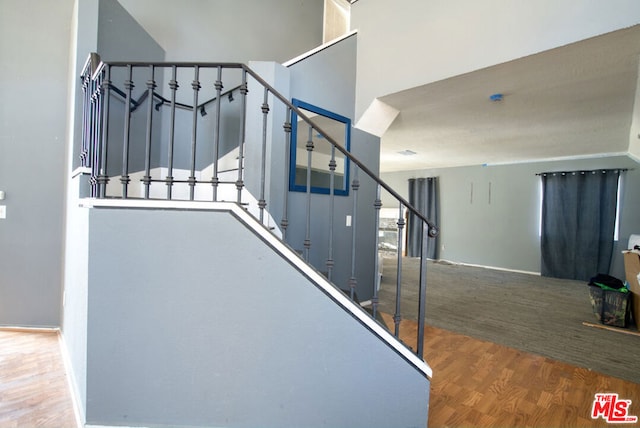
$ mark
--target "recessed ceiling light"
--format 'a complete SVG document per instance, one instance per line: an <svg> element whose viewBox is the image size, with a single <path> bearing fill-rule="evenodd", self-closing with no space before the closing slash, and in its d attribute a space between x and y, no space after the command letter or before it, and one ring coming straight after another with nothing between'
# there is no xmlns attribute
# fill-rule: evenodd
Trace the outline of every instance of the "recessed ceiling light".
<svg viewBox="0 0 640 428"><path fill-rule="evenodd" d="M411 150L405 149L405 150L397 152L399 154L407 156L411 156L416 154L417 153Z"/></svg>

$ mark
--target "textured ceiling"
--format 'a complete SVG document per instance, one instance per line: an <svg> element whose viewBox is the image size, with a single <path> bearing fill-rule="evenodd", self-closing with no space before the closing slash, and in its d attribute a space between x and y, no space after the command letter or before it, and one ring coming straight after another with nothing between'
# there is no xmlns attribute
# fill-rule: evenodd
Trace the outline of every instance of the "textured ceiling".
<svg viewBox="0 0 640 428"><path fill-rule="evenodd" d="M382 97L379 99L401 112L383 136L381 144L381 171L391 171L455 166L506 163L550 159L595 156L602 154L627 152L636 91L640 48L640 25L452 78ZM503 94L503 101L491 101L490 96L496 93ZM417 153L411 157L397 153L405 149Z"/></svg>

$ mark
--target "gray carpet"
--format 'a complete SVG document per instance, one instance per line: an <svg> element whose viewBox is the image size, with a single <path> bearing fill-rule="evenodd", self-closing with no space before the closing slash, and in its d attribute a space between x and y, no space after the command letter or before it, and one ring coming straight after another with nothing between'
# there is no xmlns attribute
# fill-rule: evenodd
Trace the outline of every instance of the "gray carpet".
<svg viewBox="0 0 640 428"><path fill-rule="evenodd" d="M427 269L427 291L426 324L550 358L640 384L640 337L581 325L583 321L597 323L589 300L588 287L585 282L548 278L532 275L429 261ZM401 301L404 319L417 319L417 285L419 259L403 258L403 285ZM379 294L381 311L393 314L395 307L395 284L396 258L384 258L383 278ZM630 329L635 331L633 324Z"/></svg>

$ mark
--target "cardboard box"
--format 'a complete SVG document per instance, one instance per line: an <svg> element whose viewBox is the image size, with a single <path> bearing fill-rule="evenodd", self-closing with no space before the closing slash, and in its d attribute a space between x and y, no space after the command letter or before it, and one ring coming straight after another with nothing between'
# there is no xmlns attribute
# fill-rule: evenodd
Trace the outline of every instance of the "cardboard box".
<svg viewBox="0 0 640 428"><path fill-rule="evenodd" d="M640 284L638 280L638 276L640 273L640 253L631 251L624 251L624 258L625 274L632 296L631 309L632 315L639 330L640 328Z"/></svg>

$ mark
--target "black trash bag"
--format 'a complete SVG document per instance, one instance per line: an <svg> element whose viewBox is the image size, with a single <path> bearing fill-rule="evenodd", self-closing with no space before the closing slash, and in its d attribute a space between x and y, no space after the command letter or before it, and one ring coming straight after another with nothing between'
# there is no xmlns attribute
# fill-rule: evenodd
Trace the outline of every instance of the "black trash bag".
<svg viewBox="0 0 640 428"><path fill-rule="evenodd" d="M598 273L598 274L590 279L589 285L594 285L598 286L603 285L607 287L612 289L619 290L625 287L623 281L615 277L611 276L607 274Z"/></svg>

